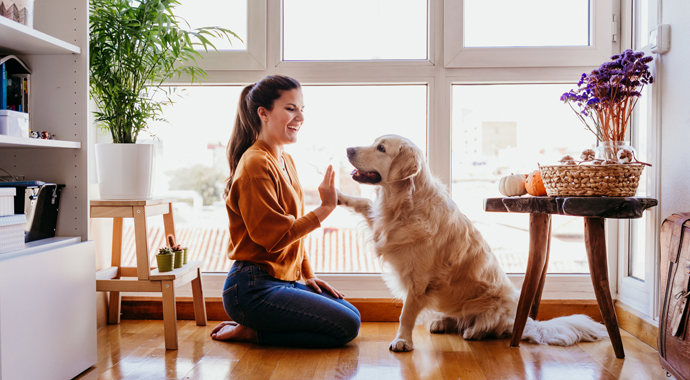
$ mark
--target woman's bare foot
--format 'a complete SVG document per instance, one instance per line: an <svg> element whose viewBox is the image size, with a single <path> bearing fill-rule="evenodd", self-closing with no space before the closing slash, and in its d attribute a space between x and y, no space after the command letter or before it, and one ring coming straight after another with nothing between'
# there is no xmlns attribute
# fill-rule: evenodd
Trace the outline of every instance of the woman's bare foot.
<svg viewBox="0 0 690 380"><path fill-rule="evenodd" d="M257 335L256 330L250 328L239 324L236 322L225 322L221 322L221 323L213 329L210 335L214 340L232 341L236 341L257 342Z"/></svg>

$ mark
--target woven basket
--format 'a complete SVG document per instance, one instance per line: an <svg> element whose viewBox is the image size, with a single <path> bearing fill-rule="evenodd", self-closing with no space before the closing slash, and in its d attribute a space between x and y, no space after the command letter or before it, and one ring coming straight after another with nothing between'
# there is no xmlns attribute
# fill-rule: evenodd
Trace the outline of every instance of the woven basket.
<svg viewBox="0 0 690 380"><path fill-rule="evenodd" d="M578 196L582 197L591 196L628 197L635 195L644 165L640 164L608 164L604 165L566 165L540 166L541 176L548 196Z"/></svg>

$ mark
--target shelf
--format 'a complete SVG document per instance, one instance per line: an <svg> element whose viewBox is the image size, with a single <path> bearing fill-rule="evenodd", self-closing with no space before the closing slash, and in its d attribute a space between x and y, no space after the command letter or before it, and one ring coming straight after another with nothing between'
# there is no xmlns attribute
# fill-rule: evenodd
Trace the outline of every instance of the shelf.
<svg viewBox="0 0 690 380"><path fill-rule="evenodd" d="M0 148L62 148L81 149L81 142L58 140L37 139L2 135L0 135Z"/></svg>
<svg viewBox="0 0 690 380"><path fill-rule="evenodd" d="M81 237L53 237L30 242L25 244L23 249L8 252L0 254L0 261L10 259L15 257L29 255L38 253L58 248L65 246L77 244L81 242Z"/></svg>
<svg viewBox="0 0 690 380"><path fill-rule="evenodd" d="M67 54L81 54L81 50L79 47L63 41L27 26L18 23L4 17L0 17L0 46L0 50L5 54L40 54L44 55Z"/></svg>

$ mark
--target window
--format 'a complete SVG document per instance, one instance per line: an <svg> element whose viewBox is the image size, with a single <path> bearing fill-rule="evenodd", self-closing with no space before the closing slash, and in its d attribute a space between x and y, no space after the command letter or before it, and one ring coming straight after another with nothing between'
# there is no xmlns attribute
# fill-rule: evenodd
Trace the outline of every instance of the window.
<svg viewBox="0 0 690 380"><path fill-rule="evenodd" d="M230 42L225 39L211 39L219 52L211 50L207 52L200 51L204 59L199 61L199 65L206 70L266 70L266 1L240 0L180 0L180 4L177 8L180 16L188 22L191 28L203 26L218 26L226 28L237 34L243 41L232 38Z"/></svg>
<svg viewBox="0 0 690 380"><path fill-rule="evenodd" d="M228 217L222 194L227 173L226 147L232 128L242 86L180 86L173 88L175 103L166 109L165 122L151 122L149 127L157 146L154 194L175 196L176 233L180 244L190 247L191 260L205 261L203 272L227 272L232 264L226 257L228 238ZM310 211L320 204L318 188L329 163L336 169L338 188L345 193L374 199L375 187L357 184L349 175L352 168L345 154L346 147L368 145L378 136L393 132L407 137L426 151L426 119L427 89L425 85L305 86L303 90L305 102L305 120L298 143L285 147L295 160L300 181L305 193L306 210ZM380 273L381 267L374 257L367 233L363 228L363 218L343 208L338 208L321 226L307 237L306 244L314 269L319 272L354 273ZM136 265L132 223L125 224L124 265ZM149 239L150 250L164 245L163 222L151 219L151 228L155 231Z"/></svg>
<svg viewBox="0 0 690 380"><path fill-rule="evenodd" d="M329 0L285 0L283 14L283 59L288 61L367 60L388 60L392 59L421 60L427 59L427 0L352 0L345 2Z"/></svg>
<svg viewBox="0 0 690 380"><path fill-rule="evenodd" d="M631 306L658 321L658 296L657 285L659 280L658 267L660 226L663 221L660 216L659 206L646 210L641 218L618 223L618 299L624 303ZM638 159L653 165L644 169L640 181L636 195L642 197L659 198L660 190L659 168L660 164L659 158L661 135L659 127L660 82L657 76L656 63L660 56L651 53L647 40L649 29L658 24L657 0L634 0L632 11L631 39L630 44L636 50L655 57L655 60L649 63L651 73L655 78L654 84L645 87L634 111L630 139L636 150Z"/></svg>
<svg viewBox="0 0 690 380"><path fill-rule="evenodd" d="M444 50L446 67L525 67L544 66L553 67L576 66L597 66L610 56L619 38L615 25L620 22L614 14L612 0L578 0L560 1L538 0L451 0L444 3Z"/></svg>
<svg viewBox="0 0 690 380"><path fill-rule="evenodd" d="M589 0L573 0L565 2L546 0L517 1L513 0L466 0L464 4L463 18L464 28L464 47L469 48L504 47L533 47L590 46L589 9Z"/></svg>
<svg viewBox="0 0 690 380"><path fill-rule="evenodd" d="M188 23L190 28L229 25L231 29L242 40L232 39L221 39L215 36L207 37L214 45L219 50L246 50L247 46L247 1L198 0L192 1L181 1L179 6L177 6L177 15L184 19Z"/></svg>
<svg viewBox="0 0 690 380"><path fill-rule="evenodd" d="M614 8L611 1L563 1L574 20L576 35L559 40L560 47L542 39L548 32L529 36L531 43L473 40L472 33L486 34L478 24L463 25L465 8L492 23L495 36L503 38L515 32L498 23L500 8L494 6L492 18L471 7L481 3L474 0L404 0L352 1L345 7L337 1L247 1L247 50L210 53L201 63L210 76L202 86L180 86L178 92L187 94L165 112L170 125L154 125L161 146L156 189L182 193L176 227L180 233L189 225L188 235L179 234L183 242L203 228L216 228L197 239L199 246L216 244L215 254L208 257L206 271L227 271L222 234L227 229L225 211L213 211L217 186L206 185L206 190L175 189L170 183L173 176L199 164L205 176L224 179L225 174L214 174L210 167L226 167L224 148L232 128L239 89L267 75L280 74L296 77L303 85L307 119L298 144L286 147L298 163L300 180L305 190L321 181L320 171L330 162L338 164L339 186L351 186L344 149L353 145L368 145L378 136L392 132L410 138L426 151L431 171L445 183L463 212L473 219L499 254L507 254L502 263L517 285L526 265L528 245L524 241L529 223L507 218L499 223L481 210L481 197L497 195L497 170L534 170L536 163L566 151L578 152L594 143L567 106L558 102L560 94L572 88L582 73L600 65L617 46L611 33ZM358 241L362 227L347 210L340 210L327 219L328 225L311 235L316 245L338 247L317 265L318 274L350 297L391 297L374 267L357 267L355 263L373 259L369 253L354 253L353 248L367 243ZM589 277L570 274L585 272L584 249L580 250L581 221L554 218L554 241L563 251L552 246L550 272L569 274L548 276L543 298L593 298ZM209 295L220 296L225 274L205 275L204 285ZM508 231L517 239L509 253L492 235ZM510 157L520 150L530 155L503 169L496 159ZM520 0L523 9L546 7L543 2ZM567 133L568 139L540 139L539 130L544 137L550 133ZM349 188L368 197L373 189L363 186ZM352 233L346 237L333 232L349 228ZM201 215L217 215L209 218L194 216L194 210L202 210ZM191 151L174 157L182 148ZM501 135L490 136L491 127ZM236 25L221 25L235 31ZM517 144L508 148L506 139ZM469 47L473 45L494 45L490 47ZM482 122L488 123L485 136Z"/></svg>
<svg viewBox="0 0 690 380"><path fill-rule="evenodd" d="M529 243L529 214L489 213L483 211L482 200L487 197L501 197L498 188L498 182L502 176L514 173L527 174L538 169L538 164L553 164L566 154L578 158L584 149L593 148L596 138L583 127L570 108L559 100L561 94L573 88L575 84L522 84L518 85L453 85L452 130L453 198L460 208L475 224L489 244L504 269L510 273L524 273L526 266L525 248ZM584 218L553 215L552 220L551 246L548 272L553 273L589 273L584 242Z"/></svg>

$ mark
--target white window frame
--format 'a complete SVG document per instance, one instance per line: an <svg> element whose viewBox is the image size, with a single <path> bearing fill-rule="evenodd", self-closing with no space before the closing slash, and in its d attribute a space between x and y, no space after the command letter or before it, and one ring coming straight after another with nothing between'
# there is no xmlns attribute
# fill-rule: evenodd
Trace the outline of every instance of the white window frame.
<svg viewBox="0 0 690 380"><path fill-rule="evenodd" d="M444 35L444 10L462 0L446 0L444 5L444 0L429 0L428 22L429 55L427 60L310 62L282 61L282 0L249 0L250 4L256 1L267 5L264 16L256 19L268 20L265 26L266 39L265 59L269 64L263 69L234 68L230 63L225 67L204 65L209 75L207 85L242 85L253 83L267 75L280 74L295 77L304 85L324 85L423 84L427 86L427 159L432 172L450 188L452 181L451 154L451 129L452 85L460 83L575 83L583 72L588 72L608 60L610 56L601 56L589 65L575 67L565 64L555 64L551 67L527 67L519 63L507 68L497 67L493 65L472 69L444 65L444 56L454 58L453 49L463 40L458 36L453 37L447 29ZM341 274L319 273L319 277L327 281L351 298L392 298L391 294L379 274ZM566 275L548 275L542 299L595 299L589 275ZM204 273L203 278L206 295L210 297L221 297L226 273ZM609 248L610 268L615 269L617 250ZM525 275L511 274L510 279L519 287ZM191 295L191 289L182 287L177 294L184 296ZM616 231L608 226L609 241L615 241ZM507 56L515 54L509 49L499 49ZM174 78L170 84L187 82ZM598 2L604 1L610 4L612 0L593 0ZM610 282L615 283L613 275Z"/></svg>
<svg viewBox="0 0 690 380"><path fill-rule="evenodd" d="M619 18L614 16L615 9L612 0L591 0L590 15L591 19L596 21L590 24L591 45L580 47L541 47L497 48L493 47L481 48L464 48L464 37L463 18L464 0L445 0L444 34L445 66L459 68L486 67L525 67L544 66L548 67L569 66L598 66L603 62L607 61L617 45L611 41L618 37Z"/></svg>
<svg viewBox="0 0 690 380"><path fill-rule="evenodd" d="M629 221L620 222L618 228L618 299L622 302L641 312L653 321L658 321L658 315L659 257L659 238L661 221L660 205L646 210L641 220L645 223L645 277L644 282L630 275L630 262L632 253ZM648 45L635 49L655 58L649 65L651 73L655 80L653 84L648 86L646 95L650 97L648 104L647 117L646 121L649 126L647 136L634 136L632 140L647 138L647 155L650 159L652 167L646 169L649 175L647 185L648 197L659 199L661 193L659 176L661 144L660 112L661 96L659 75L662 75L656 63L660 56L652 54ZM660 14L657 0L648 0L648 24L650 29L656 26L659 22ZM629 47L633 46L633 36L637 35L633 18L636 12L632 12L624 20L628 19L631 25L628 29L631 35L627 38ZM636 2L632 0L622 0L627 3L626 9L631 10ZM638 121L633 119L633 129Z"/></svg>
<svg viewBox="0 0 690 380"><path fill-rule="evenodd" d="M203 58L197 61L199 67L205 70L266 70L266 43L267 39L266 26L266 19L267 5L266 0L247 0L247 34L245 44L247 50L223 50L218 52L211 50L209 52L199 51ZM228 29L232 30L231 25Z"/></svg>

